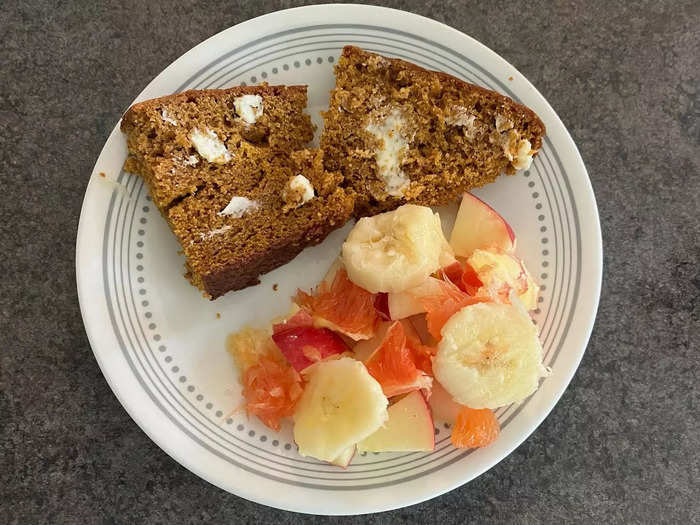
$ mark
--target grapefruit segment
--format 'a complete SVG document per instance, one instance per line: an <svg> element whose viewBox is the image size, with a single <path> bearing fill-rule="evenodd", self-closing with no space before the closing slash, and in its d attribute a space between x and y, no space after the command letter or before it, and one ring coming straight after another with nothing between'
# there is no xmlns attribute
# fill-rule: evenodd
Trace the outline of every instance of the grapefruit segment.
<svg viewBox="0 0 700 525"><path fill-rule="evenodd" d="M389 323L384 323L379 327L377 336L368 341L359 343L355 349L357 357L363 360L370 374L379 382L385 395L391 397L421 389L429 396L432 386L432 378L423 372L416 362L415 355L421 357L420 365L426 367L423 356L426 352L413 332L406 333L404 326L401 322L396 321Z"/></svg>
<svg viewBox="0 0 700 525"><path fill-rule="evenodd" d="M464 263L463 273L460 280L461 286L464 291L470 295L477 295L478 290L482 287L483 284L474 268L468 263Z"/></svg>
<svg viewBox="0 0 700 525"><path fill-rule="evenodd" d="M441 338L441 329L450 317L466 306L477 303L487 301L487 298L474 297L467 294L461 290L449 280L440 281L440 293L430 296L424 296L421 300L427 312L426 316L428 331L438 342Z"/></svg>
<svg viewBox="0 0 700 525"><path fill-rule="evenodd" d="M483 284L474 268L468 263L455 262L449 266L442 269L440 273L443 280L448 280L454 284L463 291L470 295L475 296Z"/></svg>
<svg viewBox="0 0 700 525"><path fill-rule="evenodd" d="M493 442L498 436L500 431L500 425L493 411L489 409L475 409L463 407L458 414L451 436L451 441L454 446L460 448L477 448L486 446Z"/></svg>
<svg viewBox="0 0 700 525"><path fill-rule="evenodd" d="M242 378L243 389L242 394L245 400L245 407L248 415L256 415L267 427L279 432L281 419L292 416L295 406L303 391L301 378L294 368L276 361L266 356L259 358L258 363L248 368Z"/></svg>
<svg viewBox="0 0 700 525"><path fill-rule="evenodd" d="M378 314L375 308L375 295L352 283L348 278L346 270L341 268L335 274L331 282L323 281L311 295L299 289L294 300L300 307L308 311L313 317L315 326L326 327L344 334L355 340L369 339L375 332L375 326L378 320Z"/></svg>
<svg viewBox="0 0 700 525"><path fill-rule="evenodd" d="M249 327L244 327L243 329L228 336L226 343L227 351L231 354L233 358L240 377L242 377L249 368L255 365L259 362L260 358L264 356L283 364L285 360L279 349L271 338L268 331Z"/></svg>

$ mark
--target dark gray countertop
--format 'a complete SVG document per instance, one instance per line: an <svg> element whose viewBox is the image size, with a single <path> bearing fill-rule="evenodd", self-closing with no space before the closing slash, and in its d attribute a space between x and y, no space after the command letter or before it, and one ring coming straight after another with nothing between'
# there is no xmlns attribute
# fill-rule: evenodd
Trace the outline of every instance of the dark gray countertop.
<svg viewBox="0 0 700 525"><path fill-rule="evenodd" d="M432 501L375 517L339 520L359 522L700 522L700 443L698 291L700 184L700 4L697 0L648 2L478 2L409 0L385 3L443 21L483 42L521 70L551 103L569 129L586 162L598 200L605 247L603 290L596 326L580 368L558 405L535 433L508 458L471 483ZM77 302L74 266L74 245L83 191L101 147L126 106L157 73L188 49L222 29L261 14L299 4L293 1L139 2L128 0L99 7L100 2L6 2L0 4L0 172L2 180L0 247L3 253L0 305L0 521L14 523L91 523L296 522L300 516L270 509L230 495L206 483L168 457L132 421L110 391L88 346Z"/></svg>

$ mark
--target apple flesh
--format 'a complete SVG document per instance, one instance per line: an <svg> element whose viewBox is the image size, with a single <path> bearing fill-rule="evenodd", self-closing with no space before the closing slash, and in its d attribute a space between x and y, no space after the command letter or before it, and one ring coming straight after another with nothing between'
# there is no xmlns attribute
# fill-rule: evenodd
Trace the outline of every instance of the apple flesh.
<svg viewBox="0 0 700 525"><path fill-rule="evenodd" d="M363 440L357 446L358 450L362 452L425 452L434 450L435 445L433 419L428 405L423 395L418 390L408 394L388 408L389 417L385 425Z"/></svg>
<svg viewBox="0 0 700 525"><path fill-rule="evenodd" d="M495 247L506 252L514 251L515 243L515 236L513 231L506 221L492 208L487 204L469 193L465 193L462 199L451 235L450 243L457 256L466 257L470 256L475 249L486 249Z"/></svg>
<svg viewBox="0 0 700 525"><path fill-rule="evenodd" d="M292 367L299 372L311 365L332 355L343 353L348 349L342 339L336 334L325 328L318 328L311 326L297 326L276 332L272 336L273 340Z"/></svg>
<svg viewBox="0 0 700 525"><path fill-rule="evenodd" d="M387 298L389 315L392 320L396 320L403 319L418 314L427 312L421 300L423 297L441 295L442 291L440 280L433 277L428 277L424 282L417 286L401 292L389 293Z"/></svg>
<svg viewBox="0 0 700 525"><path fill-rule="evenodd" d="M460 411L463 407L463 405L458 404L439 382L435 381L433 383L432 394L429 401L433 416L436 421L445 423L454 424Z"/></svg>

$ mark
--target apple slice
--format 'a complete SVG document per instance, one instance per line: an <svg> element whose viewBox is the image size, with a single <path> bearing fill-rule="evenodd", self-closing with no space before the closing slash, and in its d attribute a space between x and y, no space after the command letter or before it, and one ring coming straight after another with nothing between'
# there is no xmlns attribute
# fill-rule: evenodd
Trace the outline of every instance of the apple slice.
<svg viewBox="0 0 700 525"><path fill-rule="evenodd" d="M435 445L433 419L429 408L423 395L418 390L408 394L388 408L388 419L384 426L380 428L368 437L358 443L358 450L364 452L406 452L433 451Z"/></svg>
<svg viewBox="0 0 700 525"><path fill-rule="evenodd" d="M515 246L515 234L508 224L493 208L470 193L465 193L459 208L453 229L451 234L450 243L457 256L468 257L474 250L495 247L507 252L514 250Z"/></svg>
<svg viewBox="0 0 700 525"><path fill-rule="evenodd" d="M329 462L334 465L346 469L349 465L353 458L356 452L357 447L354 445L348 448L337 457L333 460Z"/></svg>
<svg viewBox="0 0 700 525"><path fill-rule="evenodd" d="M433 382L432 394L429 401L433 416L436 421L452 424L456 421L458 415L463 406L454 401L452 395L447 392L438 381Z"/></svg>
<svg viewBox="0 0 700 525"><path fill-rule="evenodd" d="M425 313L426 309L421 301L422 297L440 295L441 291L440 280L433 277L428 277L424 282L417 286L401 292L389 293L387 298L389 314L392 320L397 320L406 318L421 313Z"/></svg>
<svg viewBox="0 0 700 525"><path fill-rule="evenodd" d="M299 372L311 365L332 355L340 354L346 351L347 347L341 338L330 330L311 326L297 326L276 332L271 337L290 364Z"/></svg>
<svg viewBox="0 0 700 525"><path fill-rule="evenodd" d="M274 334L293 328L307 326L313 326L313 318L309 313L302 309L301 309L294 305L296 308L296 312L292 315L283 319L278 323L273 324L272 329Z"/></svg>

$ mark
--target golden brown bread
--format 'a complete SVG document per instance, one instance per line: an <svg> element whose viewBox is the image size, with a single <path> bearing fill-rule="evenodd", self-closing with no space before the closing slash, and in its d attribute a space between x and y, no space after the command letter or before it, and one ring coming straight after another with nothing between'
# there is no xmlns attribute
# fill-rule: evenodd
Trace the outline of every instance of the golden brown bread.
<svg viewBox="0 0 700 525"><path fill-rule="evenodd" d="M430 71L400 59L388 58L346 45L335 69L336 85L332 92L328 111L324 112L324 129L321 142L326 170L342 172L346 185L358 193L356 213L360 216L390 209L407 202L426 205L442 205L454 200L465 191L491 182L501 173L512 173L525 166L541 147L545 126L533 111L505 96L440 72Z"/></svg>
<svg viewBox="0 0 700 525"><path fill-rule="evenodd" d="M125 166L126 170L143 175L148 185L154 202L163 211L175 200L191 194L206 183L230 182L241 179L241 173L252 172L258 159L276 154L285 154L301 148L313 138L313 128L309 116L303 112L306 105L306 86L240 86L227 89L190 91L149 100L135 104L122 117L121 129L127 136L127 144L130 156ZM231 161L222 164L210 163L200 157L189 136L194 128L212 131L225 143L232 155ZM235 99L245 95L260 95L264 101L264 112L255 123L249 124L236 114Z"/></svg>
<svg viewBox="0 0 700 525"><path fill-rule="evenodd" d="M310 117L303 112L306 104L306 87L261 85L217 90L191 91L134 104L123 117L121 128L126 134L129 153L125 168L144 177L152 197L178 239L186 258L187 277L212 298L257 283L259 275L289 261L306 246L322 241L329 232L342 225L352 216L354 197L339 186L341 175L323 170L321 151L304 149L304 145L314 137ZM244 95L262 97L262 112L249 122L245 120L245 111L236 106ZM312 188L313 196L307 203L301 199L303 192L288 191L289 182L301 174ZM228 208L231 202L238 203L239 207Z"/></svg>

